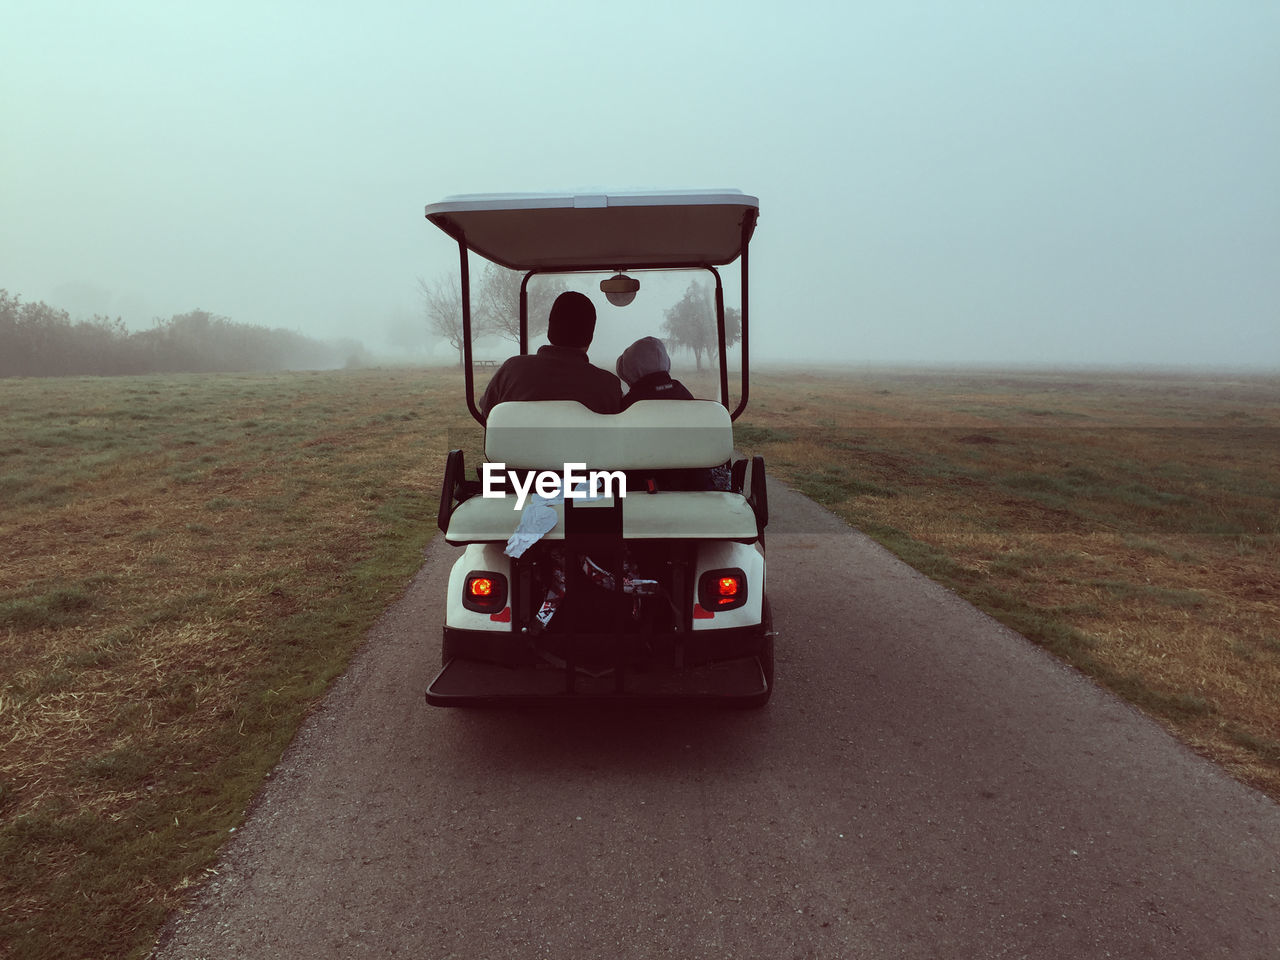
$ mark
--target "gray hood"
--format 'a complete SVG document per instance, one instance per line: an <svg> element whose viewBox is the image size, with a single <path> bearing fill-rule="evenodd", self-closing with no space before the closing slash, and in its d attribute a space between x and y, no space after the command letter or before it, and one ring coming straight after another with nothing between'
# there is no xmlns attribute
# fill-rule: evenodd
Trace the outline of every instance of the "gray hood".
<svg viewBox="0 0 1280 960"><path fill-rule="evenodd" d="M618 376L630 386L646 376L658 372L670 372L670 359L664 344L660 339L651 336L640 339L624 350L617 360L616 369Z"/></svg>

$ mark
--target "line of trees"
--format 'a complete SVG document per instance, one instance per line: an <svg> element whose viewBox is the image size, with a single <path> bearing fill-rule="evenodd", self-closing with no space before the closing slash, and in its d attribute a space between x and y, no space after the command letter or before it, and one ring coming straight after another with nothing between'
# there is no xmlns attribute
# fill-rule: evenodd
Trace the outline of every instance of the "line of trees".
<svg viewBox="0 0 1280 960"><path fill-rule="evenodd" d="M365 359L363 347L355 341L323 342L286 330L244 324L198 309L155 322L153 329L131 333L120 318L100 316L73 322L67 312L40 302L27 302L0 289L0 377L27 376L106 375L189 372L251 372L293 369L330 369L360 363Z"/></svg>

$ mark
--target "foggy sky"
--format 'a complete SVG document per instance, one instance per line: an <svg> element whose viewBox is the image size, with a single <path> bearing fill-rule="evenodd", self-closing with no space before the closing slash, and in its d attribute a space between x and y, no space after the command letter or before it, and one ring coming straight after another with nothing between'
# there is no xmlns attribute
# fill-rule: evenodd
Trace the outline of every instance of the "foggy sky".
<svg viewBox="0 0 1280 960"><path fill-rule="evenodd" d="M456 269L456 247L422 218L423 206L452 194L602 188L738 188L761 199L751 263L753 354L759 361L816 358L862 363L1280 365L1280 4L1265 2L954 2L610 4L584 3L248 3L7 1L0 17L0 288L83 315L121 315L134 327L193 308L324 337L355 335L378 349L421 322L415 281Z"/></svg>

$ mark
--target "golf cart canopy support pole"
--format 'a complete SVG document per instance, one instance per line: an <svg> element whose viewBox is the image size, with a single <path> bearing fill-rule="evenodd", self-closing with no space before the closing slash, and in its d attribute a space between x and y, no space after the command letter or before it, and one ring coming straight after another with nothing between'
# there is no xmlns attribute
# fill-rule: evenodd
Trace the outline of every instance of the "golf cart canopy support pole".
<svg viewBox="0 0 1280 960"><path fill-rule="evenodd" d="M485 421L475 402L472 345L472 331L469 288L469 262L468 249L464 238L459 237L462 322L463 332L464 371L466 399L469 411L475 420L483 425Z"/></svg>
<svg viewBox="0 0 1280 960"><path fill-rule="evenodd" d="M755 225L755 212L743 221L743 235L740 259L740 278L741 282L740 303L741 383L741 394L738 405L731 413L731 420L735 422L747 406L749 394L749 340L748 331L749 309L749 266L748 262L749 240ZM726 393L724 400L727 407L728 399Z"/></svg>
<svg viewBox="0 0 1280 960"><path fill-rule="evenodd" d="M527 290L529 282L536 271L530 271L526 272L521 284L519 298L519 349L521 355L527 355L529 351L528 334L528 295Z"/></svg>

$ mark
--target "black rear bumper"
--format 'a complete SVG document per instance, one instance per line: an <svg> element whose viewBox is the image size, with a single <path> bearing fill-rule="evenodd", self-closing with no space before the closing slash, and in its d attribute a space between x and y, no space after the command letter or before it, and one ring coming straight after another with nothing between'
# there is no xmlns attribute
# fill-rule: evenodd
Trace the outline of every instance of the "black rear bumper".
<svg viewBox="0 0 1280 960"><path fill-rule="evenodd" d="M761 705L769 698L772 676L772 636L765 624L750 627L657 636L641 634L570 634L541 638L537 644L514 633L444 629L444 667L427 689L426 702L436 706L466 706L532 703L589 703L607 701L658 703L697 701L747 706Z"/></svg>

